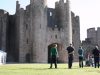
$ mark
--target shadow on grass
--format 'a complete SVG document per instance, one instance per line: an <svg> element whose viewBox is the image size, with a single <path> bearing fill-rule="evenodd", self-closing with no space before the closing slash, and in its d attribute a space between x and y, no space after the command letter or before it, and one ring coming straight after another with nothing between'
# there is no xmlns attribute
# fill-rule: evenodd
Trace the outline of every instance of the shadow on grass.
<svg viewBox="0 0 100 75"><path fill-rule="evenodd" d="M18 68L16 69L8 69L11 70L57 70L60 69L58 70L62 69L60 70L67 69L69 68ZM73 68L71 69L68 70L77 69L79 68L77 68Z"/></svg>
<svg viewBox="0 0 100 75"><path fill-rule="evenodd" d="M48 68L18 68L24 70L26 69L27 70L48 70Z"/></svg>
<svg viewBox="0 0 100 75"><path fill-rule="evenodd" d="M48 70L48 68L16 68L14 69L6 69L9 70Z"/></svg>
<svg viewBox="0 0 100 75"><path fill-rule="evenodd" d="M56 68L59 69L68 69L71 70L69 68ZM50 69L57 69L55 68L47 68ZM78 68L70 68L73 69L80 69Z"/></svg>

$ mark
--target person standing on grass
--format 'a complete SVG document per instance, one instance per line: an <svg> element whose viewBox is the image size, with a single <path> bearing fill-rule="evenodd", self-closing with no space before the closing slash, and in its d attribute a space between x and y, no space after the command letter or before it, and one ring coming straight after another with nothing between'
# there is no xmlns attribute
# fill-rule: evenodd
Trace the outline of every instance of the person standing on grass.
<svg viewBox="0 0 100 75"><path fill-rule="evenodd" d="M55 64L55 68L57 68L57 59L58 53L57 48L57 44L54 44L50 51L51 59L51 63L50 68L52 68L52 64L54 63Z"/></svg>
<svg viewBox="0 0 100 75"><path fill-rule="evenodd" d="M73 60L74 52L74 48L71 43L70 46L67 47L68 55L68 68L71 69L72 67Z"/></svg>
<svg viewBox="0 0 100 75"><path fill-rule="evenodd" d="M82 68L83 68L83 57L84 51L81 46L80 46L78 50L79 58L79 67Z"/></svg>
<svg viewBox="0 0 100 75"><path fill-rule="evenodd" d="M97 65L99 69L99 61L100 57L99 59L100 55L100 52L98 48L98 46L97 46L93 49L92 53L94 58L94 66L96 69Z"/></svg>
<svg viewBox="0 0 100 75"><path fill-rule="evenodd" d="M94 64L94 60L93 56L90 56L90 61L89 59L90 63L90 67L91 65L93 68Z"/></svg>

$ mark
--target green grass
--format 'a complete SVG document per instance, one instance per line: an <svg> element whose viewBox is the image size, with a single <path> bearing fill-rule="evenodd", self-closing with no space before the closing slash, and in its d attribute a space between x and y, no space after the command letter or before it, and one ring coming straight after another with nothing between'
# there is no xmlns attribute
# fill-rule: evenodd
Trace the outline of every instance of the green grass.
<svg viewBox="0 0 100 75"><path fill-rule="evenodd" d="M10 64L0 65L0 75L100 75L100 69L92 67L88 67L80 68L79 69L78 64L74 63L73 66L73 68L72 69L68 69L67 66L69 65L65 64L58 64L58 69L54 69L53 67L53 69L49 69L50 64ZM54 68L54 65L53 66Z"/></svg>

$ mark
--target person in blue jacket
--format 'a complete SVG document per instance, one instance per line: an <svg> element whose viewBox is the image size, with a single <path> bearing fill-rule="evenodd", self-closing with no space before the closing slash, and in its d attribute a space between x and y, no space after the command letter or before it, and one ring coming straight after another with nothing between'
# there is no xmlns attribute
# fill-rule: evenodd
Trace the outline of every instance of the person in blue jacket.
<svg viewBox="0 0 100 75"><path fill-rule="evenodd" d="M78 50L79 58L79 67L82 68L83 68L83 59L84 51L81 46L80 46Z"/></svg>

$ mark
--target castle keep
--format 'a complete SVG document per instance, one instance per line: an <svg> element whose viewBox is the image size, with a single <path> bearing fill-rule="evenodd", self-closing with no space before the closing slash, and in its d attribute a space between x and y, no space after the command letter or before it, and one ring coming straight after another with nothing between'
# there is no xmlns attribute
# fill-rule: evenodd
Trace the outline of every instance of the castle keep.
<svg viewBox="0 0 100 75"><path fill-rule="evenodd" d="M52 44L56 44L58 45L57 49L58 48L59 55L58 62L67 62L67 54L66 47L69 46L70 43L74 43L73 44L75 48L75 59L77 59L77 50L80 44L80 29L79 16L75 16L73 12L70 11L70 5L69 0L65 0L67 1L65 3L64 0L59 0L59 1L55 3L55 8L48 8L46 2L48 1L44 0L30 0L30 4L28 6L27 5L25 11L22 7L21 9L20 6L19 1L16 1L16 11L15 15L9 15L9 13L1 9L0 12L0 48L5 51L7 52L7 61L10 62L31 62L44 63L48 63L50 60L50 49L52 46Z"/></svg>

